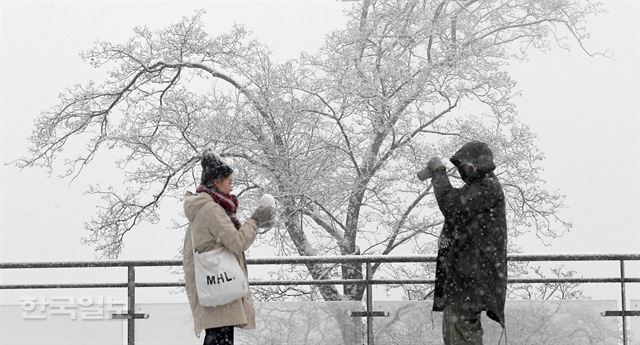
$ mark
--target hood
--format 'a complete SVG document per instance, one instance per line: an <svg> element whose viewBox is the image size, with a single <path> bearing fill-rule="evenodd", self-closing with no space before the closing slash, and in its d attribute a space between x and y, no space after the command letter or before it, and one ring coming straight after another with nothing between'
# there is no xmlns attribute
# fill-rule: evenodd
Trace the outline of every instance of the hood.
<svg viewBox="0 0 640 345"><path fill-rule="evenodd" d="M202 206L209 202L213 201L211 197L206 193L200 193L194 194L190 192L185 193L184 209L185 215L190 223L195 217L195 216Z"/></svg>
<svg viewBox="0 0 640 345"><path fill-rule="evenodd" d="M492 176L492 173L495 168L492 151L486 143L478 141L471 141L462 146L450 159L450 160L458 170L463 180L468 183L488 175ZM464 169L464 165L472 165L474 169Z"/></svg>

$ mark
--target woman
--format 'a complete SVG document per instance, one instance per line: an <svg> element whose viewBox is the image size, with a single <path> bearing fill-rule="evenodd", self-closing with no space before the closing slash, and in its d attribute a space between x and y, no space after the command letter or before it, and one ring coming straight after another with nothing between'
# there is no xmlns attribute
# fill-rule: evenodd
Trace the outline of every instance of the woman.
<svg viewBox="0 0 640 345"><path fill-rule="evenodd" d="M233 170L212 149L208 148L203 152L201 162L202 168L201 183L196 190L196 195L189 192L185 195L184 209L189 222L183 246L183 266L185 274L186 290L193 316L195 333L198 338L202 330L206 331L204 345L228 345L233 344L234 327L249 329L255 328L255 313L250 292L242 298L222 306L212 307L204 307L199 304L195 283L193 248L198 252L206 252L224 246L236 256L246 276L247 272L244 251L248 249L255 239L257 228L268 227L273 224L275 211L272 207L259 206L244 224L240 223L236 217L238 201L235 195L230 194L233 187ZM190 237L193 236L193 246Z"/></svg>

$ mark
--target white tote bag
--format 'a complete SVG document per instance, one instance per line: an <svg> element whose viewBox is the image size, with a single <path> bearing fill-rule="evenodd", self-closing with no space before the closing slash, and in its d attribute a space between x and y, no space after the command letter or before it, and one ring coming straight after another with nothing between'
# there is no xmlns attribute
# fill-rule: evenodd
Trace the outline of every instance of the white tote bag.
<svg viewBox="0 0 640 345"><path fill-rule="evenodd" d="M234 254L225 247L218 248L202 253L196 253L191 232L191 237L195 270L195 278L196 288L200 305L207 307L211 307L224 305L248 295L248 282Z"/></svg>

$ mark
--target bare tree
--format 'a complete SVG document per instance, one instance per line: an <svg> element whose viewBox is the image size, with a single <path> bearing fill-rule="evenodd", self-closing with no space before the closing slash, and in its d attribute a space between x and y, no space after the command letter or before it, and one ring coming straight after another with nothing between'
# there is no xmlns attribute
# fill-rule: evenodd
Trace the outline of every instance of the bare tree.
<svg viewBox="0 0 640 345"><path fill-rule="evenodd" d="M159 31L136 27L129 41L119 44L102 41L82 55L87 63L110 72L102 83L91 82L71 87L62 94L58 104L40 115L35 125L30 155L19 162L20 167L43 166L50 168L70 141L81 140L87 149L65 162L68 177L77 176L99 153L115 147L122 156L116 164L126 172L121 188L92 186L89 191L102 196L104 202L98 214L87 223L88 240L106 258L118 257L126 234L142 222L157 222L162 199L178 197L197 183L199 151L211 142L238 167L238 181L242 196L251 201L264 190L277 196L282 226L263 235L259 240L275 244L281 254L295 253L303 256L329 254L389 254L402 247L419 252L431 252L442 222L429 185L417 182L413 174L434 154L450 155L464 142L473 139L487 141L496 153L497 171L507 194L511 238L532 230L544 241L561 235L571 225L558 217L563 196L546 191L539 175L543 155L535 146L535 135L516 119L514 82L504 68L511 58L525 58L529 48L544 49L568 35L583 46L585 16L599 10L589 2L566 0L535 2L521 0L477 1L364 1L354 4L346 27L329 35L320 51L280 64L270 60L268 49L238 25L227 34L211 37L202 26L203 11ZM309 264L303 269L285 269L280 274L325 279L336 277L359 280L363 275L361 266L351 264L333 265ZM361 300L365 287L348 284L341 290L327 284L313 288L324 300Z"/></svg>
<svg viewBox="0 0 640 345"><path fill-rule="evenodd" d="M579 288L579 283L545 283L541 284L516 284L511 287L510 296L511 299L533 300L540 300L544 301L551 300L577 300L584 299L584 294ZM539 266L534 266L529 268L530 273L536 278L545 278L551 276L552 278L565 279L575 278L577 272L573 270L565 270L563 266L550 268L549 273L545 273L543 269Z"/></svg>

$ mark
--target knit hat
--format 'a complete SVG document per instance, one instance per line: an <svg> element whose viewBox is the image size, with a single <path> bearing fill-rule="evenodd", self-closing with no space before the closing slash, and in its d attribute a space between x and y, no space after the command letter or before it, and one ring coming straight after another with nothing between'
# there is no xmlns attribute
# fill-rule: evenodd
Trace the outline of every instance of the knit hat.
<svg viewBox="0 0 640 345"><path fill-rule="evenodd" d="M201 183L203 185L207 185L214 180L226 177L233 173L233 169L229 166L226 163L214 150L212 146L207 146L203 151L201 161L202 168Z"/></svg>

